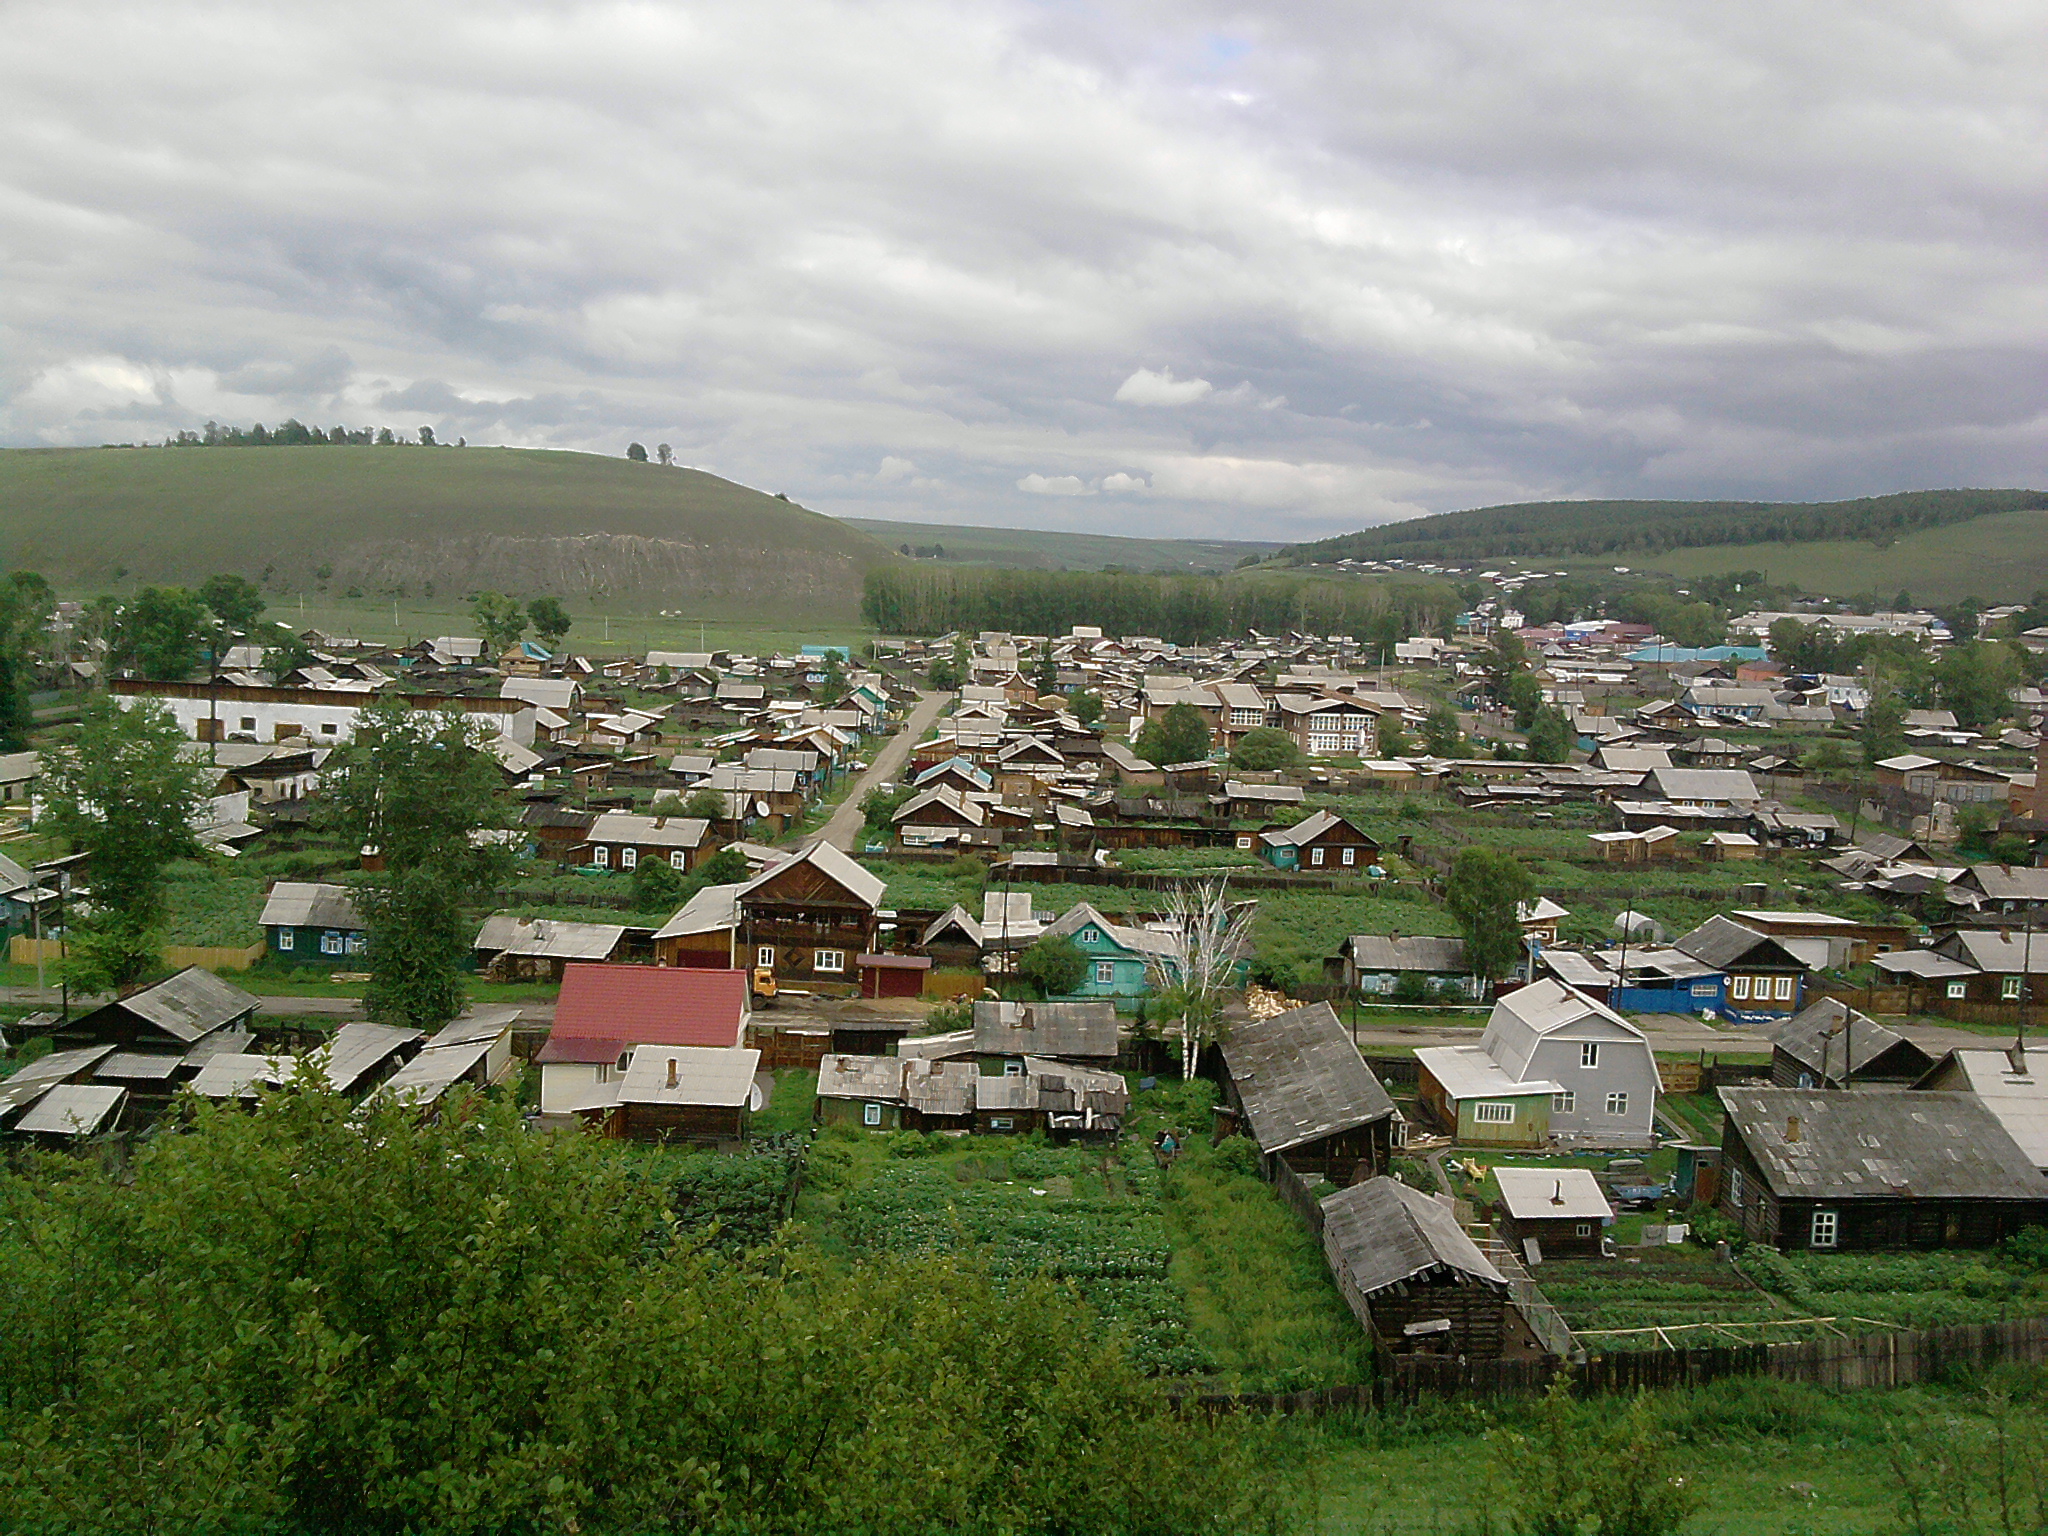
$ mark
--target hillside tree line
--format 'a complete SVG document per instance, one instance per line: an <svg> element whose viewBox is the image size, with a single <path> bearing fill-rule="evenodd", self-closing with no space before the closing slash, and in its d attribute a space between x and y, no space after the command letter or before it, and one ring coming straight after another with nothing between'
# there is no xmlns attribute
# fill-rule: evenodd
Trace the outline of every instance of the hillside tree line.
<svg viewBox="0 0 2048 1536"><path fill-rule="evenodd" d="M421 425L412 436L403 436L388 427L351 428L337 425L329 430L288 417L275 428L267 428L259 422L246 429L209 420L200 431L182 429L166 440L166 447L282 447L326 444L356 446L450 446L438 441L434 427ZM454 446L466 447L466 439L459 438Z"/></svg>

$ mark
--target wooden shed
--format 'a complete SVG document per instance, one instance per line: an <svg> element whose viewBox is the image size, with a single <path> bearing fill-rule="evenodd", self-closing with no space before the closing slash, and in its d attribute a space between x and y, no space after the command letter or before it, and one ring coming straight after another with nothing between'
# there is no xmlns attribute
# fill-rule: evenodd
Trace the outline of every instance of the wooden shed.
<svg viewBox="0 0 2048 1536"><path fill-rule="evenodd" d="M607 1135L634 1141L709 1144L739 1141L745 1137L760 1052L741 1047L636 1046L610 1109L597 1117Z"/></svg>
<svg viewBox="0 0 2048 1536"><path fill-rule="evenodd" d="M1222 1045L1228 1099L1265 1156L1280 1159L1296 1172L1322 1174L1341 1186L1386 1171L1400 1117L1389 1095L1368 1067L1329 1003L1324 1001L1261 1020L1235 1019Z"/></svg>
<svg viewBox="0 0 2048 1536"><path fill-rule="evenodd" d="M1534 1358L1546 1352L1510 1296L1508 1280L1460 1227L1449 1207L1391 1178L1379 1176L1338 1192L1322 1201L1323 1246L1337 1288L1380 1352L1395 1355L1439 1355L1477 1359Z"/></svg>
<svg viewBox="0 0 2048 1536"><path fill-rule="evenodd" d="M1772 1082L1780 1087L1799 1088L1856 1083L1912 1084L1934 1067L1936 1059L1921 1047L1835 998L1823 997L1787 1021L1773 1036Z"/></svg>
<svg viewBox="0 0 2048 1536"><path fill-rule="evenodd" d="M1501 1216L1496 1226L1502 1238L1530 1263L1567 1258L1597 1258L1603 1256L1604 1228L1614 1220L1613 1210L1592 1171L1582 1168L1524 1168L1496 1167L1492 1172L1501 1194Z"/></svg>

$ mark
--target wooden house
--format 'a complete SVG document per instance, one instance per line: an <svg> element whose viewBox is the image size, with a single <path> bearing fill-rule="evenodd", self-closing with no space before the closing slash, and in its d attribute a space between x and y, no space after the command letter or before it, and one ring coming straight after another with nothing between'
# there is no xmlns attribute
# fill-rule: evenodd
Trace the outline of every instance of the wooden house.
<svg viewBox="0 0 2048 1536"><path fill-rule="evenodd" d="M1795 1015L1804 1005L1804 991L1811 965L1784 942L1718 914L1676 940L1674 947L1726 977L1722 1012L1740 1022L1766 1022Z"/></svg>
<svg viewBox="0 0 2048 1536"><path fill-rule="evenodd" d="M2004 1049L1953 1049L1912 1086L1919 1090L1968 1093L1996 1118L2037 1169L2048 1175L2048 1048L2034 1047L2019 1049L2009 1045Z"/></svg>
<svg viewBox="0 0 2048 1536"><path fill-rule="evenodd" d="M635 1047L664 1048L670 1046L736 1048L742 1044L749 1015L749 982L742 970L572 963L566 966L549 1037L536 1058L540 1071L540 1107L543 1114L568 1115L596 1099L608 1099L606 1091L627 1068Z"/></svg>
<svg viewBox="0 0 2048 1536"><path fill-rule="evenodd" d="M977 1001L972 1009L976 1052L982 1059L1022 1072L1026 1058L1041 1058L1074 1064L1107 1066L1115 1062L1119 1049L1119 1027L1114 1005L1106 1001L1061 1001L1043 1002Z"/></svg>
<svg viewBox="0 0 2048 1536"><path fill-rule="evenodd" d="M1971 968L1972 974L1946 976L1945 999L1976 1004L2004 1004L2016 1011L2022 1000L2037 1001L2048 995L2048 936L2036 936L2025 930L1989 929L1961 929L1941 937L1932 946L1933 954Z"/></svg>
<svg viewBox="0 0 2048 1536"><path fill-rule="evenodd" d="M1342 816L1326 809L1316 811L1291 827L1258 833L1259 857L1280 869L1321 870L1360 872L1378 862L1381 850L1379 843Z"/></svg>
<svg viewBox="0 0 2048 1536"><path fill-rule="evenodd" d="M597 817L586 835L587 862L598 867L626 872L634 870L643 859L665 862L678 872L686 872L718 851L709 821L699 818L663 815L644 815L621 811L607 811Z"/></svg>
<svg viewBox="0 0 2048 1536"><path fill-rule="evenodd" d="M628 927L618 924L583 923L549 918L521 918L507 911L487 917L472 945L480 971L495 979L561 982L566 966L574 962L602 963L619 958L627 942Z"/></svg>
<svg viewBox="0 0 2048 1536"><path fill-rule="evenodd" d="M569 808L548 801L537 801L528 804L521 814L520 825L532 843L537 856L563 863L575 864L587 857L590 830L598 818L594 812Z"/></svg>
<svg viewBox="0 0 2048 1536"><path fill-rule="evenodd" d="M712 1146L742 1141L746 1134L761 1052L749 1048L648 1045L635 1047L610 1105L584 1114L608 1136L634 1141Z"/></svg>
<svg viewBox="0 0 2048 1536"><path fill-rule="evenodd" d="M1539 1148L1549 1142L1552 1099L1564 1091L1561 1084L1546 1079L1519 1081L1477 1045L1418 1048L1418 1104L1425 1118L1462 1144Z"/></svg>
<svg viewBox="0 0 2048 1536"><path fill-rule="evenodd" d="M1582 1168L1525 1168L1497 1167L1491 1171L1500 1192L1500 1216L1496 1226L1500 1236L1530 1264L1554 1259L1602 1257L1604 1250L1605 1228L1615 1220L1613 1209L1592 1172Z"/></svg>
<svg viewBox="0 0 2048 1536"><path fill-rule="evenodd" d="M887 882L821 839L803 852L770 867L737 888L735 944L740 966L772 969L779 980L812 986L855 983L855 958L879 950L879 907Z"/></svg>
<svg viewBox="0 0 2048 1536"><path fill-rule="evenodd" d="M504 1082L515 1070L510 1037L519 1010L515 1007L474 1008L443 1027L370 1096L370 1103L390 1101L423 1116L436 1116L445 1097L460 1086L480 1091Z"/></svg>
<svg viewBox="0 0 2048 1536"><path fill-rule="evenodd" d="M1922 1079L1935 1065L1934 1058L1920 1046L1853 1009L1839 999L1823 997L1790 1019L1773 1035L1772 1084L1782 1087L1804 1089L1856 1083L1912 1084Z"/></svg>
<svg viewBox="0 0 2048 1536"><path fill-rule="evenodd" d="M1726 1113L1721 1208L1751 1240L1786 1250L1885 1250L1990 1247L2028 1226L2048 1225L2048 1188L2034 1162L1975 1095L1949 1092L1854 1092L1732 1087L1719 1090Z"/></svg>
<svg viewBox="0 0 2048 1536"><path fill-rule="evenodd" d="M1351 936L1324 968L1349 989L1371 997L1388 997L1408 990L1443 998L1472 999L1482 995L1483 982L1472 975L1466 963L1463 938L1366 934Z"/></svg>
<svg viewBox="0 0 2048 1536"><path fill-rule="evenodd" d="M1342 1186L1387 1171L1400 1115L1329 1004L1321 1002L1263 1019L1235 1018L1221 1047L1226 1070L1225 1092L1264 1157L1281 1160L1298 1173L1317 1173Z"/></svg>
<svg viewBox="0 0 2048 1536"><path fill-rule="evenodd" d="M1478 1047L1513 1082L1549 1080L1556 1084L1548 1117L1549 1135L1560 1140L1605 1147L1649 1147L1655 1144L1655 1108L1662 1081L1645 1032L1605 1005L1558 980L1547 977L1498 998Z"/></svg>
<svg viewBox="0 0 2048 1536"><path fill-rule="evenodd" d="M899 1057L828 1052L819 1062L813 1118L819 1126L859 1126L871 1130L892 1131L904 1128L904 1077L909 1061ZM965 1068L966 1077L977 1075L971 1063L921 1063Z"/></svg>
<svg viewBox="0 0 2048 1536"><path fill-rule="evenodd" d="M1512 1299L1506 1277L1463 1230L1448 1206L1391 1178L1381 1176L1342 1190L1321 1201L1323 1248L1337 1288L1381 1355L1432 1355L1471 1359L1534 1359L1547 1351Z"/></svg>
<svg viewBox="0 0 2048 1536"><path fill-rule="evenodd" d="M286 964L326 968L360 968L365 960L367 925L356 909L350 888L338 884L280 881L271 887L259 919L271 958Z"/></svg>
<svg viewBox="0 0 2048 1536"><path fill-rule="evenodd" d="M112 1045L124 1051L187 1054L203 1043L211 1047L230 1037L246 1039L260 1000L199 967L190 967L160 982L109 1002L70 1021L55 1032L52 1041L60 1047Z"/></svg>

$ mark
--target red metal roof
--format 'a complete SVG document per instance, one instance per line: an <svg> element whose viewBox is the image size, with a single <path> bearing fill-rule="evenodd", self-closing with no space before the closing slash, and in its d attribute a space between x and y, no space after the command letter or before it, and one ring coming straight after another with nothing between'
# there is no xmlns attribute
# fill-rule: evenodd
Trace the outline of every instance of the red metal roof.
<svg viewBox="0 0 2048 1536"><path fill-rule="evenodd" d="M748 1000L748 974L743 970L680 968L634 965L572 963L566 966L550 1039L605 1041L645 1044L732 1047L739 1046Z"/></svg>

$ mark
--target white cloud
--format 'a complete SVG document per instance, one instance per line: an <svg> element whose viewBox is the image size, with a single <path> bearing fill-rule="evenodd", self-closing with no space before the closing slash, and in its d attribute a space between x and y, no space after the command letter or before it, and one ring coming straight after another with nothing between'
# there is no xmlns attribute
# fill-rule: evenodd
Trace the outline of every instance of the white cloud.
<svg viewBox="0 0 2048 1536"><path fill-rule="evenodd" d="M1019 479L1016 483L1018 489L1034 495L1068 497L1093 495L1095 491L1083 479L1070 474L1049 477L1038 473L1031 473Z"/></svg>
<svg viewBox="0 0 2048 1536"><path fill-rule="evenodd" d="M912 461L893 455L883 457L874 476L876 483L884 485L904 484L911 481L917 476L917 469Z"/></svg>
<svg viewBox="0 0 2048 1536"><path fill-rule="evenodd" d="M1144 406L1174 406L1195 402L1211 394L1213 386L1205 378L1175 379L1170 368L1154 371L1141 367L1125 379L1113 397L1119 402Z"/></svg>
<svg viewBox="0 0 2048 1536"><path fill-rule="evenodd" d="M1105 494L1141 493L1149 491L1151 487L1148 481L1141 477L1122 472L1114 472L1103 478L1100 483L1100 490Z"/></svg>

